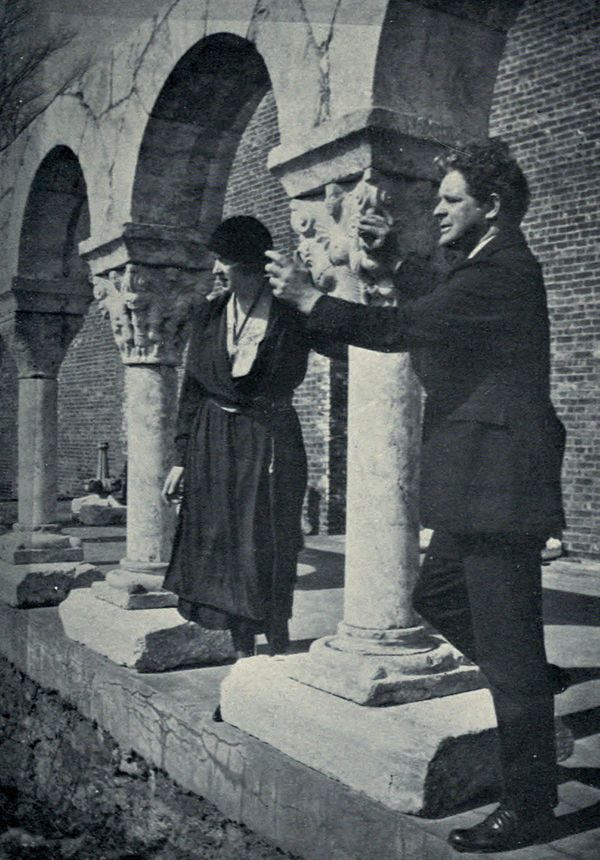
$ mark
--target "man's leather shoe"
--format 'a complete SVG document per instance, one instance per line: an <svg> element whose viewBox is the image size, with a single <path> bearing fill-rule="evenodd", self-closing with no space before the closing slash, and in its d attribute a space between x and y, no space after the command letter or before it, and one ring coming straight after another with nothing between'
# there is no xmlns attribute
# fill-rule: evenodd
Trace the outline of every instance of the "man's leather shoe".
<svg viewBox="0 0 600 860"><path fill-rule="evenodd" d="M458 852L470 852L489 853L517 849L549 835L554 821L553 813L549 810L532 818L526 818L501 803L485 820L470 828L452 830L448 839L449 844Z"/></svg>

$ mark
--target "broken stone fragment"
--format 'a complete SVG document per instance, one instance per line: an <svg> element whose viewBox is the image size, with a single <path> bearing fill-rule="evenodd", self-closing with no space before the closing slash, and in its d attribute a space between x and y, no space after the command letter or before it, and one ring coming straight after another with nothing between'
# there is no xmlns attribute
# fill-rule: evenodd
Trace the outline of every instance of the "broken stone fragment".
<svg viewBox="0 0 600 860"><path fill-rule="evenodd" d="M85 525L116 525L125 523L127 508L121 504L111 495L104 497L97 494L91 494L72 500L71 507L72 512L79 521Z"/></svg>

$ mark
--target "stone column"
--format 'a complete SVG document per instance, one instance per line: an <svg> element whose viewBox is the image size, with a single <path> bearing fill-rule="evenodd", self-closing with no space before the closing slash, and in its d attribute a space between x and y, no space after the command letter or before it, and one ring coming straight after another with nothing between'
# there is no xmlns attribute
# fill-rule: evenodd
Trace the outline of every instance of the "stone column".
<svg viewBox="0 0 600 860"><path fill-rule="evenodd" d="M125 408L127 429L128 471L127 552L118 569L107 574L106 581L95 588L97 596L125 609L153 608L176 606L176 596L162 589L174 531L174 511L163 503L160 494L164 478L172 462L172 451L177 403L177 383L176 366L180 363L185 342L195 279L178 271L135 264L127 265L95 277L95 296L111 322L114 336L125 366Z"/></svg>
<svg viewBox="0 0 600 860"><path fill-rule="evenodd" d="M14 356L19 376L18 413L18 521L0 543L0 595L5 602L19 606L53 605L61 601L73 586L87 585L102 576L96 569L83 563L83 551L79 540L62 533L57 520L57 377L60 365L73 338L80 329L90 297L75 285L72 293L63 293L64 285L21 279L15 282L13 292L5 297L0 330Z"/></svg>
<svg viewBox="0 0 600 860"><path fill-rule="evenodd" d="M177 366L182 358L194 296L200 277L199 271L171 265L151 265L128 261L112 269L103 269L100 264L91 265L94 272L94 295L109 319L125 368L125 402L128 454L127 550L117 569L108 573L104 582L96 583L89 593L72 596L61 608L61 617L67 634L120 663L145 671L158 671L181 665L220 661L231 655L231 641L227 631L207 631L183 620L175 608L177 597L161 587L170 555L176 515L160 498L164 479L173 461L174 424L177 408Z"/></svg>
<svg viewBox="0 0 600 860"><path fill-rule="evenodd" d="M426 633L412 609L411 596L419 565L418 474L419 467L421 391L408 354L384 354L350 347L349 364L347 523L344 616L336 635L315 641L308 656L290 662L290 674L293 678L363 704L411 701L450 693L478 684L476 670L462 667L455 649ZM433 187L425 180L368 169L353 183L328 183L318 199L292 201L292 223L300 236L298 252L311 269L316 282L324 292L363 304L393 304L397 301L394 273L410 255L427 253L424 219ZM358 219L364 212L375 212L387 220L392 234L384 247L370 250L357 232Z"/></svg>

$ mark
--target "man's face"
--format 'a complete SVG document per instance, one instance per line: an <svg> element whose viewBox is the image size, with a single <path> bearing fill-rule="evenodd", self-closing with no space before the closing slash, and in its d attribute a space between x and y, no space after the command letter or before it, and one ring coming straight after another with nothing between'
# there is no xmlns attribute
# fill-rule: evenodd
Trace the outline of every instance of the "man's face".
<svg viewBox="0 0 600 860"><path fill-rule="evenodd" d="M474 248L486 232L490 226L485 216L485 210L469 193L467 183L462 173L457 170L451 170L443 179L438 190L438 202L433 213L438 220L440 231L439 246L459 248L468 252Z"/></svg>

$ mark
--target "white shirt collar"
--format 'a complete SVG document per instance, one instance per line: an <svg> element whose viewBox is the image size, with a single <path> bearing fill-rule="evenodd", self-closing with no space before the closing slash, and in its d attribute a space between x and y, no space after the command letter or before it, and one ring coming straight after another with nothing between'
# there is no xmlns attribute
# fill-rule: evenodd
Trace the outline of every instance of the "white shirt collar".
<svg viewBox="0 0 600 860"><path fill-rule="evenodd" d="M468 255L467 259L471 259L477 255L481 251L484 246L495 238L497 234L494 234L484 237L475 247Z"/></svg>

